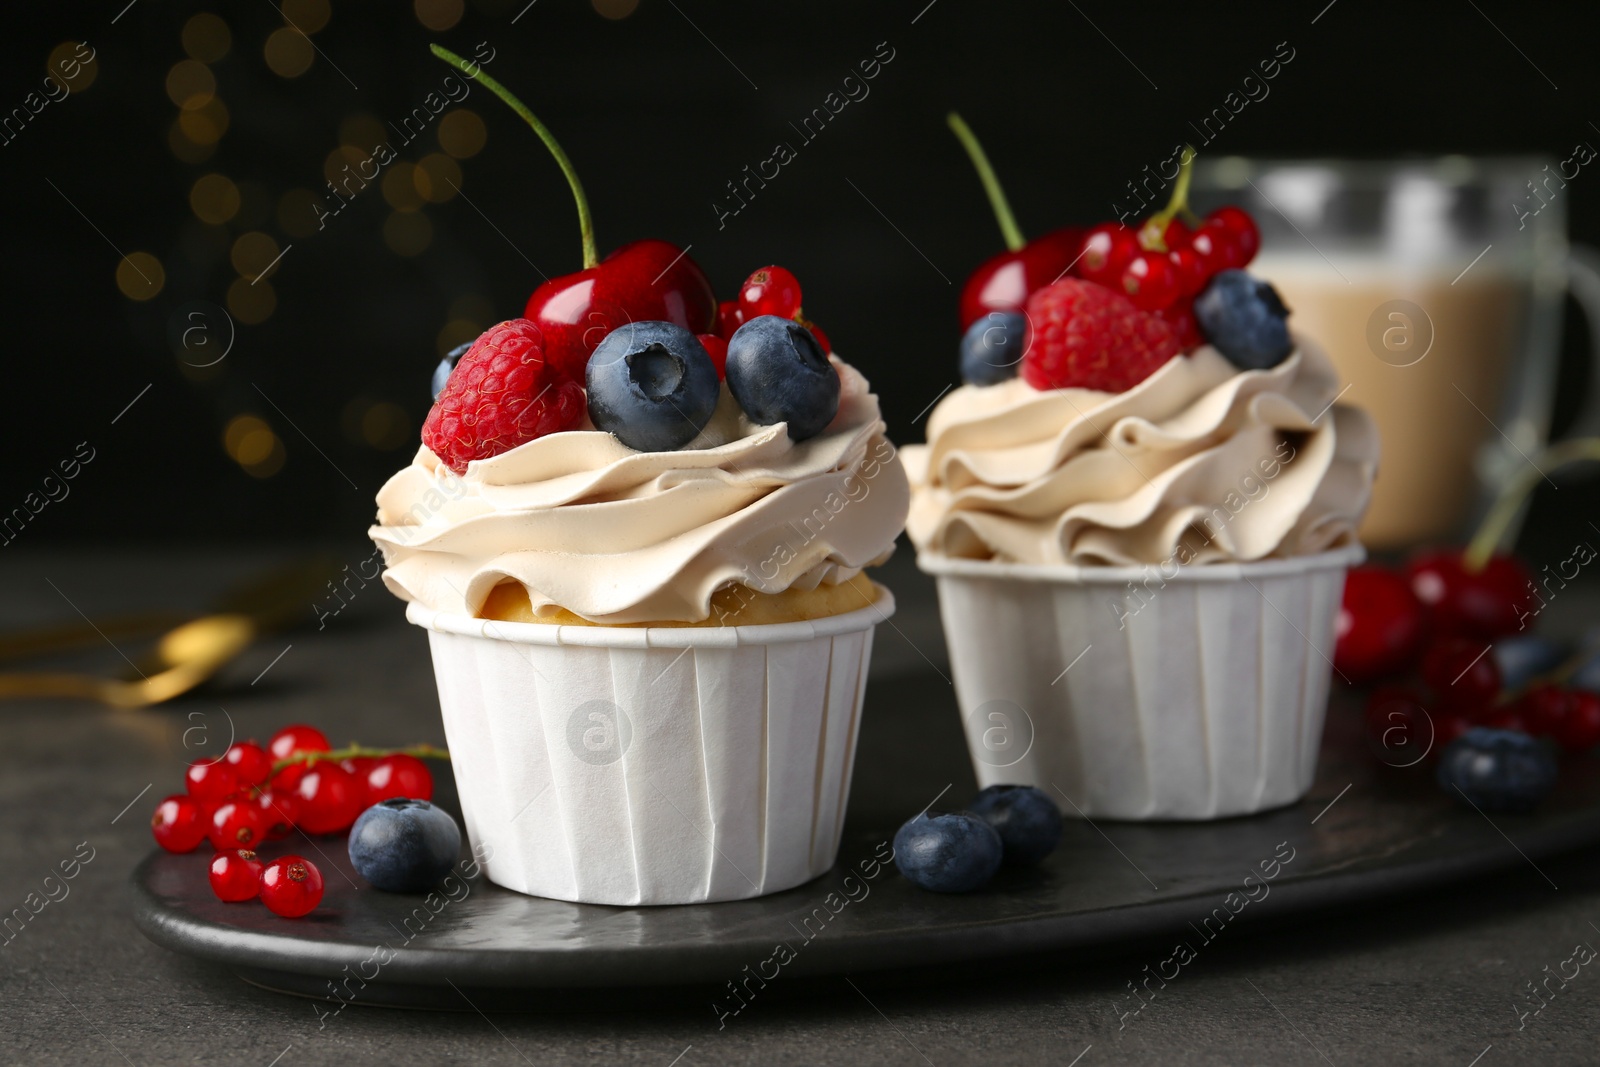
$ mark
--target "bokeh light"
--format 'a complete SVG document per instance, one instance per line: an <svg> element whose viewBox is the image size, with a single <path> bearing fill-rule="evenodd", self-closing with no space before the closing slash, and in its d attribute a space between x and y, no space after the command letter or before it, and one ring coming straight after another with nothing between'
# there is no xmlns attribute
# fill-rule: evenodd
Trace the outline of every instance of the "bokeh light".
<svg viewBox="0 0 1600 1067"><path fill-rule="evenodd" d="M175 120L170 127L168 137L168 146L175 157L184 163L195 164L203 163L213 155L216 149L216 143L198 144L189 138L180 120ZM193 114L185 111L183 115Z"/></svg>
<svg viewBox="0 0 1600 1067"><path fill-rule="evenodd" d="M83 60L78 57L88 51L83 42L65 41L53 48L47 58L46 68L50 77L71 92L79 92L92 85L98 74L98 58Z"/></svg>
<svg viewBox="0 0 1600 1067"><path fill-rule="evenodd" d="M392 212L385 221L383 228L383 236L386 244L392 252L404 256L415 256L428 248L433 239L433 226L426 214L419 212Z"/></svg>
<svg viewBox="0 0 1600 1067"><path fill-rule="evenodd" d="M217 15L207 12L202 12L193 16L185 23L180 37L184 50L191 59L207 64L212 64L223 58L231 48L231 33L226 22Z"/></svg>
<svg viewBox="0 0 1600 1067"><path fill-rule="evenodd" d="M283 443L265 420L253 415L239 415L230 420L224 430L223 443L226 453L248 473L259 478L270 477L281 469L286 458Z"/></svg>
<svg viewBox="0 0 1600 1067"><path fill-rule="evenodd" d="M284 0L281 10L286 20L306 34L316 33L328 24L331 14L327 0Z"/></svg>
<svg viewBox="0 0 1600 1067"><path fill-rule="evenodd" d="M436 338L436 351L442 356L462 344L474 341L483 332L483 328L478 321L462 318L451 318L441 329Z"/></svg>
<svg viewBox="0 0 1600 1067"><path fill-rule="evenodd" d="M455 109L444 115L439 122L437 133L439 143L446 153L457 159L469 158L481 151L486 142L487 130L484 122L475 112L467 109Z"/></svg>
<svg viewBox="0 0 1600 1067"><path fill-rule="evenodd" d="M425 202L417 188L415 181L415 166L408 162L401 161L393 164L386 170L382 179L382 194L391 207L397 211L406 212L416 211L422 207Z"/></svg>
<svg viewBox="0 0 1600 1067"><path fill-rule="evenodd" d="M388 400L377 400L364 396L358 396L345 405L342 415L341 422L344 433L351 441L389 452L414 441L411 416L400 405Z"/></svg>
<svg viewBox="0 0 1600 1067"><path fill-rule="evenodd" d="M414 0L414 8L416 16L423 26L436 32L451 29L464 15L464 0Z"/></svg>
<svg viewBox="0 0 1600 1067"><path fill-rule="evenodd" d="M160 293L164 285L164 270L160 261L154 255L136 250L119 260L116 270L116 284L123 295L137 301L149 300Z"/></svg>
<svg viewBox="0 0 1600 1067"><path fill-rule="evenodd" d="M324 162L324 176L343 196L350 196L361 189L365 180L361 173L361 165L370 158L364 150L352 145L345 144L331 152Z"/></svg>
<svg viewBox="0 0 1600 1067"><path fill-rule="evenodd" d="M443 203L454 197L462 182L462 172L455 160L442 153L432 153L419 161L413 175L415 189L425 199L434 203Z"/></svg>
<svg viewBox="0 0 1600 1067"><path fill-rule="evenodd" d="M221 174L211 173L203 176L196 181L190 190L189 203L195 216L205 222L212 224L225 224L238 213L241 200L240 193L234 182Z"/></svg>
<svg viewBox="0 0 1600 1067"><path fill-rule="evenodd" d="M239 321L249 325L257 325L267 320L275 311L277 302L275 292L270 282L265 280L252 283L248 278L240 277L231 284L227 293L226 301L229 312Z"/></svg>
<svg viewBox="0 0 1600 1067"><path fill-rule="evenodd" d="M234 242L230 250L230 263L241 276L252 281L261 276L274 262L280 254L279 246L273 237L263 232L254 231L241 234Z"/></svg>
<svg viewBox="0 0 1600 1067"><path fill-rule="evenodd" d="M305 73L311 66L315 57L314 50L308 38L298 30L290 27L282 27L272 32L264 45L264 57L269 69L283 78L295 78Z"/></svg>
<svg viewBox="0 0 1600 1067"><path fill-rule="evenodd" d="M591 0L594 10L607 19L618 20L625 18L633 14L638 6L640 0Z"/></svg>
<svg viewBox="0 0 1600 1067"><path fill-rule="evenodd" d="M228 110L221 100L213 97L200 107L182 110L177 121L185 137L196 145L214 145L226 132L230 123Z"/></svg>
<svg viewBox="0 0 1600 1067"><path fill-rule="evenodd" d="M211 70L204 64L192 59L185 59L171 66L166 78L166 92L171 102L186 110L194 110L202 107L215 97L216 83Z"/></svg>
<svg viewBox="0 0 1600 1067"><path fill-rule="evenodd" d="M290 236L297 238L309 237L321 228L320 217L315 207L323 201L317 194L305 189L293 189L284 193L278 200L276 216L277 227Z"/></svg>
<svg viewBox="0 0 1600 1067"><path fill-rule="evenodd" d="M369 153L379 145L388 142L388 132L382 121L367 113L355 113L345 117L341 122L339 128L339 140L344 144L356 146Z"/></svg>

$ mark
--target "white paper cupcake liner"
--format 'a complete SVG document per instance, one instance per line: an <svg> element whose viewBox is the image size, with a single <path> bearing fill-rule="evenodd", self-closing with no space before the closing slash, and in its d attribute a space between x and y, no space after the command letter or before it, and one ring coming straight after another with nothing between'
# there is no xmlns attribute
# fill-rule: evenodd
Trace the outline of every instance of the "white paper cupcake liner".
<svg viewBox="0 0 1600 1067"><path fill-rule="evenodd" d="M938 578L941 609L965 731L979 784L1030 784L1049 792L1068 817L1199 820L1251 813L1289 804L1304 796L1313 782L1329 688L1336 622L1346 570L1365 556L1357 545L1303 558L1181 568L1037 566L920 555L919 567Z"/></svg>
<svg viewBox="0 0 1600 1067"><path fill-rule="evenodd" d="M778 892L825 873L835 860L842 829L875 623L894 613L893 595L877 586L877 601L859 611L805 622L753 626L632 628L495 622L408 606L409 621L428 629L444 723L468 835L474 847L487 846L486 873L493 882L524 893L578 902L623 905L694 903L748 898Z"/></svg>

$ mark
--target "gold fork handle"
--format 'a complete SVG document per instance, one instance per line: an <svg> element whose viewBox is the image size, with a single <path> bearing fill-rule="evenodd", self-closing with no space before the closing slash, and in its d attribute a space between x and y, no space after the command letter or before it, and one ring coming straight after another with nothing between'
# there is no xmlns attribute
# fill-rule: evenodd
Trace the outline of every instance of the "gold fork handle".
<svg viewBox="0 0 1600 1067"><path fill-rule="evenodd" d="M81 675L41 673L0 674L0 699L48 697L90 699L107 703L117 703L108 690L118 687L118 683Z"/></svg>

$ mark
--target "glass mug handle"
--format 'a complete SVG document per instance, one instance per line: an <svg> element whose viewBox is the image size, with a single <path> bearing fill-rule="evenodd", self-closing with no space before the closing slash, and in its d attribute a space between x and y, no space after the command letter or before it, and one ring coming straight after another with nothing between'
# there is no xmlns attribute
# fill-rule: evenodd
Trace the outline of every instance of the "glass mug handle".
<svg viewBox="0 0 1600 1067"><path fill-rule="evenodd" d="M1588 346L1590 369L1586 393L1573 424L1566 432L1567 437L1600 436L1600 251L1589 245L1573 244L1568 253L1568 291L1582 309L1588 328Z"/></svg>

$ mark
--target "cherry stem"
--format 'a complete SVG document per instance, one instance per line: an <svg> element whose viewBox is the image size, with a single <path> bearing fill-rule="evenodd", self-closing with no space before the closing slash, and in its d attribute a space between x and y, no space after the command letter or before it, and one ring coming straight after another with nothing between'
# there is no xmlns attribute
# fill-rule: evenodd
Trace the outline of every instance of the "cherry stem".
<svg viewBox="0 0 1600 1067"><path fill-rule="evenodd" d="M292 765L301 764L311 765L316 762L339 761L350 758L365 757L379 758L402 754L420 758L451 759L448 751L429 744L421 744L400 748L378 748L352 744L344 748L329 751L307 752L299 753L287 759L275 761L271 772L275 774Z"/></svg>
<svg viewBox="0 0 1600 1067"><path fill-rule="evenodd" d="M1005 194L984 150L974 133L958 113L952 110L947 117L948 124L966 151L976 170L987 195L1005 241L1009 250L1014 252L1023 248L1027 241L1019 228Z"/></svg>
<svg viewBox="0 0 1600 1067"><path fill-rule="evenodd" d="M590 211L580 179L566 154L547 127L512 93L477 65L436 44L431 44L430 49L435 56L459 69L469 77L475 79L497 96L522 118L541 139L556 161L567 179L575 197L582 240L584 270L597 265L599 261Z"/></svg>
<svg viewBox="0 0 1600 1067"><path fill-rule="evenodd" d="M1587 437L1558 442L1545 448L1503 488L1463 553L1463 567L1470 573L1480 572L1497 550L1520 509L1533 489L1552 472L1561 467L1580 461L1600 461L1600 437Z"/></svg>
<svg viewBox="0 0 1600 1067"><path fill-rule="evenodd" d="M1180 214L1193 223L1198 221L1198 216L1189 208L1187 200L1192 176L1193 162L1197 154L1191 146L1185 145L1180 160L1180 167L1168 205L1160 212L1150 217L1140 230L1140 244L1148 250L1164 252L1168 251L1164 238L1167 223Z"/></svg>

